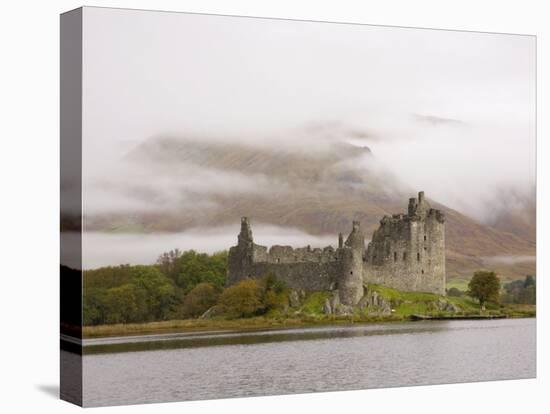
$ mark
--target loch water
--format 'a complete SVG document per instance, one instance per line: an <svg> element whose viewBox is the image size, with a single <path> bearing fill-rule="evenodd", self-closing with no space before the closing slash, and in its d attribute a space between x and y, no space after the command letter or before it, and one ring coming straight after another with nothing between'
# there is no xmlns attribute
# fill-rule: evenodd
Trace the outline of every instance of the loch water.
<svg viewBox="0 0 550 414"><path fill-rule="evenodd" d="M347 390L508 379L533 378L536 374L536 319L431 321L339 326L233 333L222 332L185 334L172 334L84 340L83 364L84 406L95 406L297 393Z"/></svg>

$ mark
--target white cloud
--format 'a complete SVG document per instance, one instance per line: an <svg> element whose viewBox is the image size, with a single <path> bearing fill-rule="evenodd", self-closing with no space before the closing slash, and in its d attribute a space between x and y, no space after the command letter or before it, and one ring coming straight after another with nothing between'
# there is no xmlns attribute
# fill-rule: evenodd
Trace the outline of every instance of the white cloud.
<svg viewBox="0 0 550 414"><path fill-rule="evenodd" d="M505 188L520 194L532 193L535 167L535 37L337 24L88 8L85 12L84 63L83 173L85 205L89 213L114 208L156 209L174 205L190 206L209 192L260 191L273 185L269 177L252 177L181 166L174 170L128 169L127 165L117 165L127 151L154 136L196 134L231 142L304 150L309 154L324 147L323 132L310 126L335 120L341 125L366 131L375 139L369 141L379 164L413 190L424 189L430 197L481 219ZM330 139L357 140L351 130L333 128ZM427 122L431 119L454 119L463 123Z"/></svg>
<svg viewBox="0 0 550 414"><path fill-rule="evenodd" d="M86 232L82 235L83 255L83 268L88 269L109 265L130 264L152 264L164 252L177 248L183 251L192 249L200 252L211 253L228 249L237 243L237 237L240 227L240 221L230 226L203 228L196 228L180 233L120 233ZM294 228L280 227L253 223L252 227L255 243L268 246L277 244L298 247L309 245L313 248L316 247L337 246L337 235L314 236Z"/></svg>

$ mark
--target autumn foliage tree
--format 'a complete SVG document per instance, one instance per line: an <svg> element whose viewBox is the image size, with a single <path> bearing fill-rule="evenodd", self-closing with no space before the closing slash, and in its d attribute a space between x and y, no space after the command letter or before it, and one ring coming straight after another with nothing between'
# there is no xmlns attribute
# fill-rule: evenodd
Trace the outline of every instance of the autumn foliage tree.
<svg viewBox="0 0 550 414"><path fill-rule="evenodd" d="M185 297L183 303L183 316L186 318L191 318L200 316L210 308L215 305L219 296L218 290L210 283L198 283Z"/></svg>
<svg viewBox="0 0 550 414"><path fill-rule="evenodd" d="M219 299L219 304L226 315L236 317L245 317L252 316L263 309L262 298L262 291L261 287L255 279L246 279L224 290Z"/></svg>

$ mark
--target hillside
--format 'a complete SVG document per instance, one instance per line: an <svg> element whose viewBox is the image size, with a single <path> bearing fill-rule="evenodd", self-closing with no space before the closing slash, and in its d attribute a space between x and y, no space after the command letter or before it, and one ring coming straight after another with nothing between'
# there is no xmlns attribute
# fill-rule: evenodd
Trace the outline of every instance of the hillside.
<svg viewBox="0 0 550 414"><path fill-rule="evenodd" d="M382 216L405 211L408 198L415 195L418 190L404 187L385 169L367 147L359 147L339 141L324 140L304 146L280 145L228 145L223 143L193 139L158 138L150 140L131 151L121 162L131 168L139 167L151 172L151 180L131 183L129 192L138 197L166 200L162 209L143 211L112 211L87 217L87 229L105 231L135 230L140 231L180 231L199 226L211 227L235 223L242 215L250 216L254 222L297 228L313 235L335 235L349 230L352 220L360 220L367 236L372 234ZM472 270L488 266L484 258L496 256L533 256L535 251L534 226L523 226L519 212L513 221L505 217L491 225L483 224L429 198L431 205L444 211L447 218L446 236L448 277L470 275ZM498 263L498 269L505 278L522 277L527 272L534 273L534 262Z"/></svg>

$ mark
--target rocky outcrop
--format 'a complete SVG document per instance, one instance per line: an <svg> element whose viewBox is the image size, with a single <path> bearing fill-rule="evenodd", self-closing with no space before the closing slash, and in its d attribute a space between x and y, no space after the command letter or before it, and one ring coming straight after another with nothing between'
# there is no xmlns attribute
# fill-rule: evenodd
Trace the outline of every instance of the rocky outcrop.
<svg viewBox="0 0 550 414"><path fill-rule="evenodd" d="M332 292L330 297L326 299L323 305L323 313L327 314L331 314L339 316L348 316L353 315L354 311L357 310L371 315L382 316L387 316L391 315L392 311L391 303L385 299L376 291L369 291L361 298L356 306L342 304L339 299L339 292L336 290Z"/></svg>
<svg viewBox="0 0 550 414"><path fill-rule="evenodd" d="M295 290L291 290L289 294L289 303L292 308L298 308L301 304L299 293Z"/></svg>
<svg viewBox="0 0 550 414"><path fill-rule="evenodd" d="M369 290L361 299L358 304L358 308L365 313L383 316L391 315L392 312L391 303L382 297L377 291Z"/></svg>
<svg viewBox="0 0 550 414"><path fill-rule="evenodd" d="M344 304L340 302L340 295L338 290L331 291L330 297L326 299L323 305L323 313L327 314L331 314L339 316L347 316L352 315L354 310L354 306Z"/></svg>
<svg viewBox="0 0 550 414"><path fill-rule="evenodd" d="M323 313L326 314L331 314L332 312L332 308L330 302L331 301L327 298L324 303L323 308Z"/></svg>
<svg viewBox="0 0 550 414"><path fill-rule="evenodd" d="M440 298L435 305L435 306L439 311L455 313L460 311L460 308L456 305L451 302L448 301L441 298Z"/></svg>

